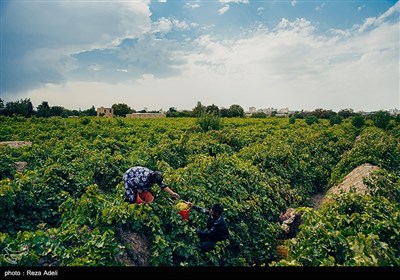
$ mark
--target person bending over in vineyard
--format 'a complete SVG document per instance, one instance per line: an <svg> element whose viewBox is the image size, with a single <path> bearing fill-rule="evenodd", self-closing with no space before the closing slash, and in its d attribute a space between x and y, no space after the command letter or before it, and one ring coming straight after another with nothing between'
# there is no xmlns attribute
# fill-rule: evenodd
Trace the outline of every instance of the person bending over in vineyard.
<svg viewBox="0 0 400 280"><path fill-rule="evenodd" d="M207 222L207 230L203 230L196 228L196 232L200 238L201 245L201 249L203 253L213 250L215 247L217 242L228 239L230 235L229 231L223 216L223 207L219 204L215 204L208 210L204 208L194 205L190 202L188 202L189 206L193 209L199 212L204 214L209 215Z"/></svg>
<svg viewBox="0 0 400 280"><path fill-rule="evenodd" d="M287 238L292 238L296 237L299 230L299 227L301 223L301 214L297 213L296 213L295 209L291 208L288 208L285 212L280 214L279 219L281 223L281 227L283 231Z"/></svg>
<svg viewBox="0 0 400 280"><path fill-rule="evenodd" d="M162 189L172 195L175 199L179 199L179 194L173 191L165 184L163 180L163 176L161 172L151 170L148 168L140 166L135 166L130 168L125 172L123 176L124 186L126 192L127 200L131 203L137 202L137 195L139 192L141 197L146 197L146 201L150 202L154 199L150 191L153 185L156 184Z"/></svg>

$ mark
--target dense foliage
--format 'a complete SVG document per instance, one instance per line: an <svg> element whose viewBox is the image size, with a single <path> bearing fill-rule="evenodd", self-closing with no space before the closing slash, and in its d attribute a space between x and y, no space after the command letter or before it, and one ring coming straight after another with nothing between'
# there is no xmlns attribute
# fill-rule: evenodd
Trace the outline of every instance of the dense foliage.
<svg viewBox="0 0 400 280"><path fill-rule="evenodd" d="M146 240L150 254L148 264L152 266L253 266L288 265L399 265L400 217L399 213L400 189L400 160L399 123L394 121L383 130L367 122L355 127L351 118L332 123L329 119L290 121L286 118L232 118L221 120L216 115L208 114L203 119L187 118L140 119L87 117L74 118L8 117L0 116L0 141L32 141L32 146L15 148L0 144L0 265L112 266L129 264L127 260L135 261L135 250L125 237L129 233L138 234ZM230 240L218 243L216 250L205 254L200 252L198 239L192 225L205 229L206 217L194 211L189 214L189 221L183 221L176 210L176 201L154 185L153 192L155 199L152 204L127 204L121 177L127 169L135 164L164 172L165 180L181 197L203 207L208 207L217 201L224 206L226 220L231 233ZM351 192L317 210L311 209L311 197L338 182L354 168L363 163L371 163L381 168L369 185L371 193L364 196ZM287 207L296 207L305 213L299 236L291 241L289 259L278 262L276 252L277 241L283 237L278 218ZM28 162L23 171L16 171L14 162ZM8 252L21 250L25 246L30 249L10 257Z"/></svg>

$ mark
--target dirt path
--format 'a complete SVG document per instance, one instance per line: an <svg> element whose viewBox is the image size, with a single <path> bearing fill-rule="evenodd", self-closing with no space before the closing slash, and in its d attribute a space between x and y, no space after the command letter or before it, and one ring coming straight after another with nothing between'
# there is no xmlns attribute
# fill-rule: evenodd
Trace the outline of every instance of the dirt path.
<svg viewBox="0 0 400 280"><path fill-rule="evenodd" d="M28 141L2 141L4 142L0 142L0 145L8 145L8 146L13 148L17 148L25 146L30 146L28 147L32 146L32 142Z"/></svg>
<svg viewBox="0 0 400 280"><path fill-rule="evenodd" d="M312 206L314 209L318 209L321 203L325 196L325 193L316 193L318 194L314 194L311 199L312 199Z"/></svg>
<svg viewBox="0 0 400 280"><path fill-rule="evenodd" d="M345 177L341 183L332 187L325 193L321 193L315 194L312 198L312 204L314 209L318 209L323 203L327 202L332 194L338 194L345 193L349 191L351 187L354 187L357 192L364 195L367 191L367 187L364 183L364 178L368 178L373 171L379 169L379 167L367 163L359 166L354 169Z"/></svg>

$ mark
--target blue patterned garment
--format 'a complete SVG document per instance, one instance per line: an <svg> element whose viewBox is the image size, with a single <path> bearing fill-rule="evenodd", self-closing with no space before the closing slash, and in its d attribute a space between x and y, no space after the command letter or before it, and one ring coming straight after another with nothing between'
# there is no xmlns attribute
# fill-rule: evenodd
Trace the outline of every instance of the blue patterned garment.
<svg viewBox="0 0 400 280"><path fill-rule="evenodd" d="M145 167L139 166L134 166L129 169L124 173L123 178L125 188L128 201L132 203L135 202L135 198L136 190L146 191L150 191L153 184L149 178L153 171ZM163 181L159 185L163 190L166 186Z"/></svg>

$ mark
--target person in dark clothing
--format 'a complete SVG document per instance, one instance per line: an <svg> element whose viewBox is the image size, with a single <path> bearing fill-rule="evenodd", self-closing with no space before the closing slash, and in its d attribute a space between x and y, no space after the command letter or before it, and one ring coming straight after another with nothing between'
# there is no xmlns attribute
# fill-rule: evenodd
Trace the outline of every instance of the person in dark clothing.
<svg viewBox="0 0 400 280"><path fill-rule="evenodd" d="M207 252L215 249L216 243L220 241L228 239L230 235L229 231L223 216L223 207L219 204L215 204L208 210L204 208L194 205L189 201L189 206L193 209L199 212L204 214L209 215L207 222L207 230L203 230L196 228L197 233L200 238L201 244L201 248L202 252Z"/></svg>
<svg viewBox="0 0 400 280"><path fill-rule="evenodd" d="M135 166L130 168L124 173L123 178L124 186L127 200L131 203L136 203L136 197L138 193L147 193L152 194L150 192L153 185L156 184L162 189L168 193L176 199L179 198L179 195L173 191L165 184L163 180L163 176L161 172L151 170L148 168L140 166Z"/></svg>

